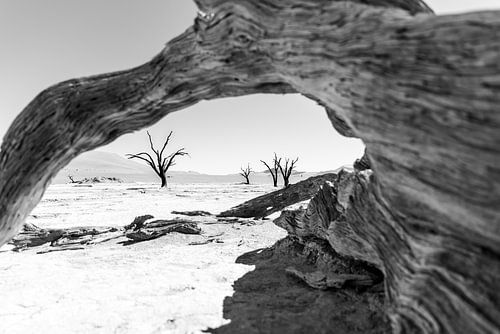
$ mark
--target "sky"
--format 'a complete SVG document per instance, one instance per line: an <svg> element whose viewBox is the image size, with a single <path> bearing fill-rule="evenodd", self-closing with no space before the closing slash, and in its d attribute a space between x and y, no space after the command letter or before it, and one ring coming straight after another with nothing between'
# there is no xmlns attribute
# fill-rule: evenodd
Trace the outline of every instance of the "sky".
<svg viewBox="0 0 500 334"><path fill-rule="evenodd" d="M130 68L148 61L163 48L164 44L181 33L191 25L196 14L194 2L186 0L0 0L0 137L3 137L13 119L41 91L52 84L68 79ZM337 134L326 117L324 110L311 101L299 95L255 95L205 102L171 114L149 129L158 146L170 131L174 131L170 146L172 150L183 147L190 153L190 157L181 157L174 169L217 174L234 173L249 163L254 170L264 169L259 159L270 160L274 151L282 156L299 157L298 171L321 171L334 169L342 165L350 164L363 153L363 144L358 139L348 139ZM475 10L500 9L500 0L428 0L428 4L439 14L457 13ZM145 129L123 137L98 150L122 154L142 152L148 145Z"/></svg>

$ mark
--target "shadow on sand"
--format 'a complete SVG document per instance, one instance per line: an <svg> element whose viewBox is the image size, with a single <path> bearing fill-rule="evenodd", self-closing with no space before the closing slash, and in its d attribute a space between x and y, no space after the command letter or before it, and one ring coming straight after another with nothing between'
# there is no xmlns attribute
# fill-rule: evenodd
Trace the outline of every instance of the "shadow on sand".
<svg viewBox="0 0 500 334"><path fill-rule="evenodd" d="M382 291L345 289L321 291L313 289L286 273L284 269L291 266L304 271L311 271L317 269L302 245L286 237L272 247L247 253L239 257L236 262L255 266L255 270L248 273L234 283L234 296L224 299L224 318L229 319L230 323L215 329L208 329L207 332L219 334L252 333L390 333L390 324L384 313L384 297Z"/></svg>

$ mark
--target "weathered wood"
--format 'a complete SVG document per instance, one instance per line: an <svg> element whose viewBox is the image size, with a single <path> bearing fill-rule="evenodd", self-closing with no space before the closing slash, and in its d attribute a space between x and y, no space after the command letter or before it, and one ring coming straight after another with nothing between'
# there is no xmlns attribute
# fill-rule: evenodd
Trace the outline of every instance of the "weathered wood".
<svg viewBox="0 0 500 334"><path fill-rule="evenodd" d="M52 246L66 246L72 244L87 244L93 240L95 236L119 231L116 227L74 227L66 229L43 229L31 224L25 224L22 231L9 242L16 247L13 249L17 251L28 248L40 246L48 243Z"/></svg>
<svg viewBox="0 0 500 334"><path fill-rule="evenodd" d="M425 297L430 313L426 313L425 318L436 322L431 325L436 327L442 321L450 320L472 328L470 319L458 319L453 315L441 316L440 310L451 308L464 309L474 306L474 317L497 319L500 311L496 306L498 293L493 286L488 283L500 279L498 260L495 254L478 254L475 246L464 242L467 237L463 235L460 239L447 238L439 234L436 226L427 226L428 230L421 231L423 239L411 240L419 234L406 235L398 223L398 217L393 215L377 188L375 179L371 175L371 171L353 173L341 172L335 182L326 182L305 210L284 211L274 222L305 242L311 237L325 240L339 254L368 262L383 270L386 277L387 298L392 305L405 294L411 294L414 299L423 298L422 293L427 290ZM410 247L419 245L434 246L441 256L447 257L433 259L434 266L438 263L448 270L445 275L429 272L422 282L411 273L416 273L426 268L417 257L423 253L417 253ZM473 289L475 298L467 299L468 303L463 300L455 299L455 305L443 301L449 298L456 298L456 294L449 292L451 287L470 297ZM417 290L408 290L400 284L409 284L399 280L407 275L405 279L421 283ZM420 327L422 323L415 323L402 331L412 331ZM415 217L404 217L406 223L415 223ZM461 260L463 267L457 268L452 265ZM470 277L469 282L461 282L460 277ZM422 328L428 332L434 332L434 327ZM436 290L425 285L432 283ZM446 252L452 248L453 254ZM490 266L487 270L485 264ZM405 308L405 312L411 311Z"/></svg>
<svg viewBox="0 0 500 334"><path fill-rule="evenodd" d="M347 212L353 232L373 247L386 276L387 295L393 327L396 332L443 332L492 333L500 331L500 298L497 283L500 279L500 106L500 12L487 12L435 17L423 2L416 0L350 0L346 1L292 0L274 1L196 0L201 12L193 27L167 44L163 51L148 63L130 70L68 81L52 86L37 96L15 120L4 138L0 153L0 244L4 244L16 234L28 214L40 200L51 178L78 154L108 143L123 134L151 125L169 113L189 106L201 100L258 93L282 93L299 92L323 105L333 126L344 134L361 138L366 146L373 174L370 178L355 178Z"/></svg>
<svg viewBox="0 0 500 334"><path fill-rule="evenodd" d="M201 210L187 211L175 211L175 210L171 212L172 214L190 216L214 216L209 212Z"/></svg>
<svg viewBox="0 0 500 334"><path fill-rule="evenodd" d="M154 217L150 215L143 215L135 218L131 224L126 226L124 235L129 239L130 239L134 242L138 242L156 239L167 234L175 232L186 234L200 234L201 230L195 222L181 219L165 220L156 220L148 221Z"/></svg>
<svg viewBox="0 0 500 334"><path fill-rule="evenodd" d="M358 171L362 171L364 170L371 169L370 161L369 160L366 150L365 151L363 155L360 159L355 160L354 164L353 165L354 169Z"/></svg>
<svg viewBox="0 0 500 334"><path fill-rule="evenodd" d="M143 215L135 218L132 223L122 228L112 227L75 227L64 229L43 229L31 224L25 224L21 233L15 236L10 242L14 247L13 251L19 251L48 244L49 247L41 251L36 254L43 254L56 251L83 249L88 246L106 242L123 237L127 237L135 242L155 239L170 233L176 232L186 234L200 234L201 230L195 222L180 219L168 220L152 220L154 217L150 215Z"/></svg>
<svg viewBox="0 0 500 334"><path fill-rule="evenodd" d="M347 220L346 211L348 207L349 198L352 194L356 177L367 177L368 173L356 175L342 170L333 182L325 182L317 193L312 199L306 209L293 210L291 211L285 210L281 213L280 217L274 220L275 224L287 230L290 235L296 236L302 239L312 237L320 238L328 242L336 252L342 255L351 257L371 263L380 269L384 268L381 260L372 245L358 235L353 229L352 222ZM371 216L370 212L364 208L360 208L366 215Z"/></svg>
<svg viewBox="0 0 500 334"><path fill-rule="evenodd" d="M139 229L126 232L125 235L128 238L136 242L151 240L156 239L167 234L175 232L185 234L200 234L201 230L196 223L190 222L181 222L169 221L163 220L165 221L156 221L146 224Z"/></svg>
<svg viewBox="0 0 500 334"><path fill-rule="evenodd" d="M84 178L80 180L74 180L73 176L68 176L70 179L70 184L81 185L89 184L104 183L123 183L123 180L120 179L115 177L100 177Z"/></svg>
<svg viewBox="0 0 500 334"><path fill-rule="evenodd" d="M220 213L217 217L263 218L286 207L299 202L307 200L313 197L319 189L321 184L328 180L332 181L336 178L336 174L331 173L312 177L282 189L254 198L226 211Z"/></svg>
<svg viewBox="0 0 500 334"><path fill-rule="evenodd" d="M331 288L339 289L345 287L353 287L372 286L377 284L377 277L371 275L349 274L326 273L322 271L317 271L306 273L300 271L293 267L288 267L286 272L300 279L313 288L323 290Z"/></svg>
<svg viewBox="0 0 500 334"><path fill-rule="evenodd" d="M85 248L86 247L76 246L64 246L66 247L53 248L49 248L39 251L37 251L37 254L45 254L55 252L65 251L70 250L84 250Z"/></svg>
<svg viewBox="0 0 500 334"><path fill-rule="evenodd" d="M15 246L14 250L17 251L25 249L31 247L36 247L47 243L51 243L56 240L63 236L63 230L48 230L40 229L38 230L29 230L23 231L18 235L13 238L10 243Z"/></svg>
<svg viewBox="0 0 500 334"><path fill-rule="evenodd" d="M152 219L155 217L154 216L147 214L149 215L144 215L135 217L132 223L128 225L124 226L125 230L137 230L143 227L147 221Z"/></svg>
<svg viewBox="0 0 500 334"><path fill-rule="evenodd" d="M288 237L279 241L270 248L260 249L244 254L238 258L235 262L251 266L252 270L234 282L232 295L224 300L224 318L230 320L227 325L206 331L210 333L226 334L255 333L273 333L360 334L390 334L390 322L384 311L387 306L384 300L384 294L372 287L360 286L333 288L326 292L311 288L288 273L286 269L292 267L308 273L315 272L324 268L329 270L327 275L333 278L336 275L366 275L373 277L371 269L358 262L341 258L329 248L323 249L320 243L312 241L305 244L296 243L294 238ZM382 275L379 273L375 275L379 281Z"/></svg>
<svg viewBox="0 0 500 334"><path fill-rule="evenodd" d="M207 236L205 236L205 239L201 241L197 241L189 243L189 245L203 245L211 243L224 243L224 241L222 239L218 238L224 234L223 232L215 235Z"/></svg>

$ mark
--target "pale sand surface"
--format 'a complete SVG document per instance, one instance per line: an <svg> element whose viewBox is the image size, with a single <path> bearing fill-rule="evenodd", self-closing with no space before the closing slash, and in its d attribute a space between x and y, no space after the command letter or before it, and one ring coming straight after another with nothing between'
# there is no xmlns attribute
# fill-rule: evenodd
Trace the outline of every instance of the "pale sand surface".
<svg viewBox="0 0 500 334"><path fill-rule="evenodd" d="M156 240L125 246L119 243L125 239L118 239L83 250L36 254L36 248L20 253L7 251L0 253L0 333L198 333L209 327L216 328L228 322L222 316L223 299L233 293L232 283L254 267L235 263L237 257L249 251L270 246L287 234L268 220L252 226L237 224L200 224L204 235L224 234L219 237L223 242L200 245L187 245L191 242L204 240L204 236L172 234ZM171 210L204 210L216 213L274 189L266 185L253 186L210 184L173 185L169 190L160 190L154 184L99 184L89 188L76 188L71 185L55 185L50 187L42 202L35 210L28 221L42 227L60 227L98 225L122 226L130 223L138 215L151 214L157 218L172 218ZM137 190L129 188L145 188Z"/></svg>

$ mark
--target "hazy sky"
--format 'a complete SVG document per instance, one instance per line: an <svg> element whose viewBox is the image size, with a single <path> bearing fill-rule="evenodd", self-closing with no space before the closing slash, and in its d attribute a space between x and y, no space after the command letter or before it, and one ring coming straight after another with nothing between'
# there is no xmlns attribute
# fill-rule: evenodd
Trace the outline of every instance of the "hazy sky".
<svg viewBox="0 0 500 334"><path fill-rule="evenodd" d="M162 49L163 45L191 25L196 13L195 5L189 0L0 0L0 137L2 137L15 116L43 89L62 80L129 68L145 62ZM360 141L342 137L333 130L323 110L310 101L298 95L277 96L258 95L200 103L185 110L171 114L149 130L159 143L170 130L174 131L172 148L185 147L192 157L180 159L175 169L222 174L236 172L240 166L250 163L255 169L262 169L259 159L269 159L274 151L280 154L301 157L297 169L311 171L333 169L344 164L352 163L354 159L362 155L363 147ZM500 0L429 0L428 4L439 14L486 9L500 9ZM110 145L99 149L121 154L142 151L148 143L144 130L120 138Z"/></svg>

